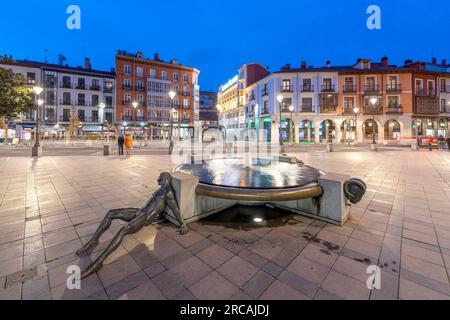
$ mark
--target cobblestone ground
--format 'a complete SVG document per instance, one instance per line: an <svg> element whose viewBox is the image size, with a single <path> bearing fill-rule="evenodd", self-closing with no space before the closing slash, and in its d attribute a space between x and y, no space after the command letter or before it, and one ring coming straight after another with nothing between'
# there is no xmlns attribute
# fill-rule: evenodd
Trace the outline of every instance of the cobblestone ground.
<svg viewBox="0 0 450 320"><path fill-rule="evenodd" d="M190 225L190 232L185 236L178 236L171 225L151 226L128 238L108 260L102 270L81 282L81 290L68 290L66 284L68 265L87 266L121 225L115 222L91 257L78 258L73 254L92 234L108 209L142 205L156 188L156 179L161 171L171 169L169 157L162 155L140 155L127 158L93 156L28 158L0 156L0 299L301 299L450 299L450 152L413 152L406 150L385 152L292 153L307 163L327 171L345 173L367 181L368 190L362 202L352 208L352 217L342 228L298 216L285 226L244 231L195 223ZM378 264L381 268L381 290L367 290L367 265Z"/></svg>

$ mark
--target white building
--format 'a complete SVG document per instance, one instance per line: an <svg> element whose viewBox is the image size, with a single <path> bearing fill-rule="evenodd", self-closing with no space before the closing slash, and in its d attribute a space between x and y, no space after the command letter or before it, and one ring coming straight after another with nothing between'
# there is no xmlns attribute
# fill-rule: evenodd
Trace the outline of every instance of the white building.
<svg viewBox="0 0 450 320"><path fill-rule="evenodd" d="M39 114L41 126L54 136L62 136L68 127L71 115L77 115L80 123L79 135L91 132L99 132L103 130L102 125L115 123L115 72L98 71L91 68L89 59L85 59L85 67L70 67L66 65L44 63L32 61L7 59L0 61L0 68L10 69L14 72L23 74L29 86L41 86L44 90L39 97L44 101ZM18 119L17 124L31 128L35 127L35 111Z"/></svg>

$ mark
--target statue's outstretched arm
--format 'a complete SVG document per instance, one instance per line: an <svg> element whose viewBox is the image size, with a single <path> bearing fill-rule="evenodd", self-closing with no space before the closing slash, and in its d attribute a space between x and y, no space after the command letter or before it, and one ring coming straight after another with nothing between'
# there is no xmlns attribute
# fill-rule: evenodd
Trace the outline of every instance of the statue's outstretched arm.
<svg viewBox="0 0 450 320"><path fill-rule="evenodd" d="M181 215L179 208L179 206L174 195L172 191L169 191L166 196L166 201L167 205L172 211L180 224L180 228L178 230L181 235L185 235L188 231L187 227Z"/></svg>

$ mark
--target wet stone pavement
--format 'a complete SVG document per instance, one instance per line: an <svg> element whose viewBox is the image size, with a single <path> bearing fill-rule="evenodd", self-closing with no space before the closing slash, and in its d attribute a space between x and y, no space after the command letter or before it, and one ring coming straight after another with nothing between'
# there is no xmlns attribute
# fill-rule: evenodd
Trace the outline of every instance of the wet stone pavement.
<svg viewBox="0 0 450 320"><path fill-rule="evenodd" d="M88 241L106 212L113 208L141 206L157 187L156 179L161 171L173 169L169 157L164 155L141 155L128 158L89 156L59 156L34 159L27 157L0 157L0 299L288 299L450 299L450 152L403 151L326 153L291 153L306 163L326 171L344 173L363 179L368 184L368 191L362 201L352 208L352 218L341 227L298 216L279 226L245 230L199 222L189 225L190 232L184 236L177 235L175 228L167 224L148 227L127 238L107 260L102 270L82 281L80 290L69 290L66 285L68 265L84 267L98 254L121 226L116 220L91 256L75 257L74 252ZM367 268L370 264L381 267L381 290L367 289Z"/></svg>

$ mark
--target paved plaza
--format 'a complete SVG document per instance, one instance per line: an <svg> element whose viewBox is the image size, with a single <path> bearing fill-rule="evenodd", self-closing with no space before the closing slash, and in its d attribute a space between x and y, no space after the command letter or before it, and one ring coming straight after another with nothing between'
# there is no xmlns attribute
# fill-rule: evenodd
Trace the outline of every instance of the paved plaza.
<svg viewBox="0 0 450 320"><path fill-rule="evenodd" d="M74 254L91 236L108 209L141 206L158 186L156 180L160 172L173 168L168 155L135 155L130 158L113 156L46 156L41 158L0 156L0 299L293 299L450 299L450 153L445 151L415 152L400 148L376 152L352 151L331 153L290 151L305 163L327 171L348 174L366 181L368 190L362 201L352 208L351 219L341 227L298 216L285 225L275 228L261 228L246 231L199 223L189 224L189 234L177 236L175 227L167 224L147 227L126 239L115 253L108 258L103 269L81 282L81 290L69 290L66 285L67 267L71 265L87 266L122 225L115 221L91 256L78 258ZM381 290L367 290L368 265L378 265L381 269Z"/></svg>

